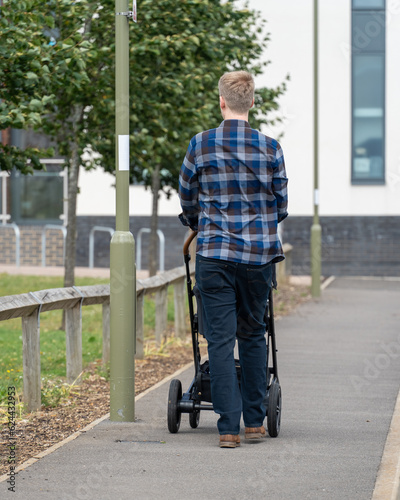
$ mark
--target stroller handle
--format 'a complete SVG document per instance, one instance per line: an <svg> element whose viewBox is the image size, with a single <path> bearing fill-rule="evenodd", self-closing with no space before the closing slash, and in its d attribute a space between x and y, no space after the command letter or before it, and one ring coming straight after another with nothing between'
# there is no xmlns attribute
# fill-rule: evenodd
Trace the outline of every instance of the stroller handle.
<svg viewBox="0 0 400 500"><path fill-rule="evenodd" d="M189 255L189 247L192 242L196 236L197 235L197 231L192 231L188 237L185 241L183 247L183 255L185 256Z"/></svg>

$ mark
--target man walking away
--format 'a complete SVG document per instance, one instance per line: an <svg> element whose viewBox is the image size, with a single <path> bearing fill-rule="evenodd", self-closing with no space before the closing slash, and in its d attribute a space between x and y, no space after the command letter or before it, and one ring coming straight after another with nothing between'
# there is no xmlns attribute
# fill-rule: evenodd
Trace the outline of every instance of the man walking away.
<svg viewBox="0 0 400 500"><path fill-rule="evenodd" d="M259 439L267 435L263 423L266 411L263 402L267 387L266 372L266 345L264 316L272 278L272 264L284 259L282 247L277 233L278 223L287 217L287 180L282 149L278 142L251 128L248 122L249 109L254 105L254 81L252 76L243 70L224 74L219 81L220 105L223 121L218 128L202 132L191 139L180 173L179 192L183 214L193 229L198 230L196 258L196 281L202 300L204 312L205 335L208 343L212 399L215 412L219 414L218 427L221 448L240 447L240 419L243 412L246 439ZM234 357L234 348L237 337L241 370L241 385L239 389Z"/></svg>

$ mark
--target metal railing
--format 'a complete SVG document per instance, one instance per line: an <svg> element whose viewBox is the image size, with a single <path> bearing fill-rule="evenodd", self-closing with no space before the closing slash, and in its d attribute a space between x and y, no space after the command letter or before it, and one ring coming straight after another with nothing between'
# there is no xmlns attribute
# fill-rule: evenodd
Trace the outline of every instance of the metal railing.
<svg viewBox="0 0 400 500"><path fill-rule="evenodd" d="M163 232L158 228L157 233L159 241L159 271L163 272L165 268L165 238ZM137 249L136 262L137 270L141 270L141 265L142 253L141 249L142 245L142 233L149 233L152 231L148 228L141 228L137 234Z"/></svg>
<svg viewBox="0 0 400 500"><path fill-rule="evenodd" d="M15 258L16 266L19 267L20 265L20 231L18 226L14 223L10 223L6 222L11 219L11 215L7 213L7 181L9 174L4 171L0 171L1 187L1 197L2 203L0 217L1 223L0 227L12 229L14 231L15 235L16 242L15 247Z"/></svg>
<svg viewBox="0 0 400 500"><path fill-rule="evenodd" d="M9 176L9 174L8 173L4 171L0 171L0 175L2 188L1 189L2 193L1 197L2 203L2 211L0 215L1 221L2 219L2 223L4 226L11 217L7 212L7 180Z"/></svg>
<svg viewBox="0 0 400 500"><path fill-rule="evenodd" d="M101 226L95 226L91 229L89 237L89 268L93 268L94 266L94 238L95 232L108 232L111 236L112 237L114 233L115 232L113 228Z"/></svg>

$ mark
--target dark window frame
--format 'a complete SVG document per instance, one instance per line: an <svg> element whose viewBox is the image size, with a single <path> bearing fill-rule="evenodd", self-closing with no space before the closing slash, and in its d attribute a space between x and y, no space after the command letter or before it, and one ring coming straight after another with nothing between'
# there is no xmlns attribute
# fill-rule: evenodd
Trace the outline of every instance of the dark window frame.
<svg viewBox="0 0 400 500"><path fill-rule="evenodd" d="M386 0L383 0L383 7L368 7L370 6L357 7L353 4L355 4L355 0L352 0L352 10L355 11L360 11L358 10L367 11L385 11L386 9Z"/></svg>
<svg viewBox="0 0 400 500"><path fill-rule="evenodd" d="M351 185L386 185L386 149L385 145L386 139L386 0L383 3L383 8L363 7L354 7L354 0L352 0L351 33ZM383 125L382 132L382 156L383 168L382 177L378 178L357 178L354 171L355 150L354 146L355 130L355 110L354 106L355 100L355 60L357 55L381 55L383 58L383 76L382 117ZM372 13L382 13L384 21L382 28L384 31L383 40L383 50L371 50L355 47L353 38L355 22L355 14L366 13Z"/></svg>
<svg viewBox="0 0 400 500"><path fill-rule="evenodd" d="M64 180L61 174L62 174L64 168L63 161L52 162L52 161L41 160L42 163L48 165L50 171L34 171L33 175L29 174L25 175L15 170L11 171L10 180L10 205L11 221L19 225L34 226L43 226L49 224L62 225L63 223L62 215L64 210L62 208L59 217L47 218L25 217L21 214L21 193L22 186L19 181L19 178L23 178L27 180L34 178L59 178L61 183L61 208L63 205L64 191L63 186Z"/></svg>

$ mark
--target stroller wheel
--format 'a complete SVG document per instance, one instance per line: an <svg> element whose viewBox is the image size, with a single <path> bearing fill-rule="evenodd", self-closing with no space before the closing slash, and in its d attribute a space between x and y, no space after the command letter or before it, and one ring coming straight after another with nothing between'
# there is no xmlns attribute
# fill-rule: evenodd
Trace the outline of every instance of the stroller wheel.
<svg viewBox="0 0 400 500"><path fill-rule="evenodd" d="M281 407L282 401L281 390L279 382L277 379L274 379L269 389L268 411L267 420L268 434L269 432L270 437L277 437L279 433L280 429L281 415Z"/></svg>
<svg viewBox="0 0 400 500"><path fill-rule="evenodd" d="M168 428L171 433L177 433L179 429L180 425L181 417L181 413L179 409L179 402L182 397L182 386L180 380L176 379L173 379L170 384L168 400Z"/></svg>
<svg viewBox="0 0 400 500"><path fill-rule="evenodd" d="M195 410L194 412L189 414L189 421L191 428L195 429L196 428L198 427L200 418L200 412L199 410Z"/></svg>

